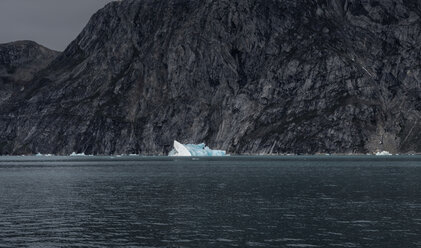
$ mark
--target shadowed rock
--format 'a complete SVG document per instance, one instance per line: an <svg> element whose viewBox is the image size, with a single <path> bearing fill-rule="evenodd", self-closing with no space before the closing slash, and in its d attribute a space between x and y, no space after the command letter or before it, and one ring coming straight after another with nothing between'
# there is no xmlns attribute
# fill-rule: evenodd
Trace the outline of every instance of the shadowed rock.
<svg viewBox="0 0 421 248"><path fill-rule="evenodd" d="M226 150L230 153L362 153L386 150L393 152L421 152L421 49L421 5L416 1L401 1L395 0L371 1L343 0L339 1L305 0L206 0L127 0L109 4L93 16L84 30L54 62L34 78L27 87L1 106L0 135L0 154L43 153L68 154L74 151L89 154L137 153L148 154L167 154L175 140L185 143L205 143L213 148Z"/></svg>
<svg viewBox="0 0 421 248"><path fill-rule="evenodd" d="M17 41L9 43L0 44L0 102L7 100L11 95L13 91L19 90L23 90L25 83L33 79L34 75L39 71L45 68L58 54L58 52L50 50L32 41Z"/></svg>

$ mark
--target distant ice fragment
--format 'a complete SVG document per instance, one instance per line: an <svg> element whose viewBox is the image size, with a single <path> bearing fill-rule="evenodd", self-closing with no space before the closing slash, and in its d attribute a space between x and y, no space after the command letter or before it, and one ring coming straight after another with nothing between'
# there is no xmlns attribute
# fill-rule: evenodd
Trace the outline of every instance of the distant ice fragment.
<svg viewBox="0 0 421 248"><path fill-rule="evenodd" d="M49 157L53 155L51 154L44 154L38 153L34 156L45 156Z"/></svg>
<svg viewBox="0 0 421 248"><path fill-rule="evenodd" d="M86 156L85 153L78 153L73 152L73 153L69 155L71 156Z"/></svg>
<svg viewBox="0 0 421 248"><path fill-rule="evenodd" d="M203 143L199 144L187 144L185 145L180 143L176 141L174 141L174 148L169 154L169 156L226 156L226 152L222 150L213 150L208 147Z"/></svg>
<svg viewBox="0 0 421 248"><path fill-rule="evenodd" d="M393 155L387 151L381 151L383 152L378 152L374 155L379 156L388 156Z"/></svg>

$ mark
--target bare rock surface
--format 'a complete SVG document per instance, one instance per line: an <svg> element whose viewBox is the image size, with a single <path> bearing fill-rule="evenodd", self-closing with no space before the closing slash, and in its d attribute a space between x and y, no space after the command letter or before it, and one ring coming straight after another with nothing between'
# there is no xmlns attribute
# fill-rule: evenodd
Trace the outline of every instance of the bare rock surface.
<svg viewBox="0 0 421 248"><path fill-rule="evenodd" d="M7 100L13 94L11 93L17 90L23 90L25 82L31 81L36 73L48 66L48 65L59 53L46 48L32 41L17 41L9 43L0 44L0 102Z"/></svg>
<svg viewBox="0 0 421 248"><path fill-rule="evenodd" d="M82 33L44 70L0 106L0 154L50 153L65 154L84 152L88 154L167 154L174 139L188 144L204 142L212 148L225 149L232 154L323 153L363 153L387 150L393 153L421 152L421 2L414 0L383 0L379 1L335 0L126 0L111 3L94 15Z"/></svg>

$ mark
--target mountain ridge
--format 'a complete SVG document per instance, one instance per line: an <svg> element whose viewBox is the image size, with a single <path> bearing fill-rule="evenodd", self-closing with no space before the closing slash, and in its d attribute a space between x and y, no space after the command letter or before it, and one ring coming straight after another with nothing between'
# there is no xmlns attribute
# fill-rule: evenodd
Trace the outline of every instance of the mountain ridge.
<svg viewBox="0 0 421 248"><path fill-rule="evenodd" d="M10 98L13 92L18 91L25 85L25 82L31 81L34 77L36 73L47 67L50 62L59 54L59 52L51 50L35 42L26 40L0 44L0 103Z"/></svg>
<svg viewBox="0 0 421 248"><path fill-rule="evenodd" d="M167 154L174 139L188 144L206 142L210 147L227 150L232 154L321 153L365 153L386 150L395 153L421 152L421 91L420 48L417 44L421 39L420 19L421 7L417 1L384 0L364 3L356 0L344 1L294 1L258 0L212 1L174 0L164 1L127 0L111 3L94 15L79 36L46 68L40 71L22 92L15 92L12 99L0 104L0 154L29 154L38 153L69 154L73 152L92 154Z"/></svg>

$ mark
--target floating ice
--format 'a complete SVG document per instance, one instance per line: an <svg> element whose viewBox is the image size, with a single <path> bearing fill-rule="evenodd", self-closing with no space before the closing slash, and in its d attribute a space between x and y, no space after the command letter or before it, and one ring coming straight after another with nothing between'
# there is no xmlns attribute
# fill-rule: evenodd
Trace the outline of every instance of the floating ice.
<svg viewBox="0 0 421 248"><path fill-rule="evenodd" d="M34 156L46 156L49 157L54 155L51 154L44 154L38 153Z"/></svg>
<svg viewBox="0 0 421 248"><path fill-rule="evenodd" d="M86 156L85 153L78 153L73 152L73 153L69 155L71 156Z"/></svg>
<svg viewBox="0 0 421 248"><path fill-rule="evenodd" d="M387 151L381 151L383 152L378 152L374 155L381 156L388 156L393 155Z"/></svg>
<svg viewBox="0 0 421 248"><path fill-rule="evenodd" d="M187 144L185 145L180 143L176 141L174 141L174 148L169 154L169 156L226 156L226 152L222 150L213 150L206 146L205 145L204 143L200 144Z"/></svg>

